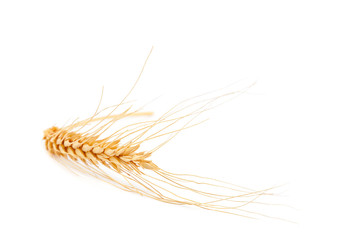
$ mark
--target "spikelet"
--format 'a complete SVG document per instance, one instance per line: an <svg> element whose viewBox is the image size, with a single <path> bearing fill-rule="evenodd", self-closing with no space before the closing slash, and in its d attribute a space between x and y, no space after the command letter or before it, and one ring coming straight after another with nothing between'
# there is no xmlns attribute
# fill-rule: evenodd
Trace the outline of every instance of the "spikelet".
<svg viewBox="0 0 360 240"><path fill-rule="evenodd" d="M253 218L262 214L244 209L250 204L256 204L259 197L269 194L269 189L257 191L210 178L187 174L177 174L166 171L157 166L151 159L152 154L167 143L180 132L201 123L194 121L200 114L225 102L225 100L239 95L241 91L232 92L216 97L204 98L207 94L185 100L176 105L157 119L137 122L123 126L110 134L106 135L111 127L122 120L131 118L151 116L152 112L142 112L141 109L132 110L133 106L127 107L116 114L115 112L126 105L125 101L138 82L139 77L133 87L124 99L118 105L99 110L100 103L94 115L87 119L80 121L76 121L65 127L52 127L44 131L45 149L58 161L73 170L92 176L109 183L123 190L137 193L167 203L182 205L191 205L206 209ZM142 144L160 138L166 139L150 150L141 149ZM181 127L174 130L169 129L182 122ZM111 111L107 114L102 114L107 110ZM146 61L139 76L140 77L146 63Z"/></svg>

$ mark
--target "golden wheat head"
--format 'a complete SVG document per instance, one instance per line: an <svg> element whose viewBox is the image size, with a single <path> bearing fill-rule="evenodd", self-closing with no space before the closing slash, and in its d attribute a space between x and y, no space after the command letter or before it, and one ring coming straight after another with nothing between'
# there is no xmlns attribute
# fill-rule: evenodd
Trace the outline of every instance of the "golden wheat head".
<svg viewBox="0 0 360 240"><path fill-rule="evenodd" d="M44 131L45 147L52 157L67 167L78 172L93 176L126 191L133 192L167 203L183 205L191 205L206 209L248 217L263 215L246 209L249 205L262 204L257 198L268 194L268 189L257 191L215 179L187 174L177 174L166 171L157 166L150 158L152 154L166 144L180 132L202 122L193 122L200 114L221 104L227 99L237 96L241 91L233 92L209 98L206 94L180 102L156 119L143 121L136 121L130 124L126 124L111 131L111 128L125 119L151 116L152 112L144 112L140 109L132 110L133 106L126 106L125 100L133 89L135 84L127 96L117 105L99 110L99 105L95 113L90 117L80 121L76 121L64 127L52 127ZM142 144L157 139L165 139L154 147L146 150L142 149Z"/></svg>

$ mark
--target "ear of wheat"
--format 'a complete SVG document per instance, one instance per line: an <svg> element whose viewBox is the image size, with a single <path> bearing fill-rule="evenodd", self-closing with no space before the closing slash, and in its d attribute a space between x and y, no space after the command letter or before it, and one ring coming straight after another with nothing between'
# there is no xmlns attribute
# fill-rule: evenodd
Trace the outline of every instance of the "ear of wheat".
<svg viewBox="0 0 360 240"><path fill-rule="evenodd" d="M99 111L99 105L94 115L87 119L80 121L76 121L67 126L61 127L52 127L44 131L45 149L58 161L73 170L92 176L109 183L123 190L137 193L167 203L183 205L193 205L204 209L227 213L253 218L263 215L246 209L248 205L257 203L260 196L268 195L268 189L257 191L210 178L187 174L177 174L166 171L157 166L151 159L152 154L167 143L179 133L200 123L194 121L200 114L221 104L227 99L237 96L240 92L232 92L219 96L207 98L201 98L207 94L185 100L176 105L157 119L137 122L123 126L110 134L104 136L114 124L124 119L140 116L151 116L152 112L144 112L139 109L133 111L131 106L116 114L116 110L126 105L125 100L133 89L135 84L127 96L117 105ZM140 151L142 144L160 138L166 139L150 150ZM182 122L182 126L171 131L171 127ZM107 114L100 116L107 110L111 111Z"/></svg>

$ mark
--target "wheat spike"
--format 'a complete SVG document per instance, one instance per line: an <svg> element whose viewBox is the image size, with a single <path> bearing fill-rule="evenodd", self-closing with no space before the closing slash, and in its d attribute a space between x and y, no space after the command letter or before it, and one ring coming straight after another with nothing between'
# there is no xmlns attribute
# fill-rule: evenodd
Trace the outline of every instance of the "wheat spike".
<svg viewBox="0 0 360 240"><path fill-rule="evenodd" d="M101 100L95 112L91 117L81 121L75 121L68 126L60 127L52 127L44 131L45 147L52 157L69 168L78 172L93 176L126 191L133 192L167 203L183 205L193 205L204 209L227 213L252 218L265 215L246 209L247 206L257 204L267 204L258 201L259 196L272 195L267 192L273 188L257 191L233 184L209 178L188 174L177 174L166 171L157 166L150 158L152 154L174 138L178 133L201 123L193 121L201 114L213 108L238 95L244 91L237 91L214 97L205 97L209 94L204 94L181 102L171 108L157 119L137 122L123 126L105 137L108 130L121 120L140 116L144 117L151 116L152 112L142 112L141 109L133 110L133 106L127 107L119 113L115 113L118 109L128 104L124 102L138 82L139 77L133 87L123 100L118 105L99 110ZM148 151L140 150L143 143L162 138L166 139ZM111 112L102 116L107 110Z"/></svg>

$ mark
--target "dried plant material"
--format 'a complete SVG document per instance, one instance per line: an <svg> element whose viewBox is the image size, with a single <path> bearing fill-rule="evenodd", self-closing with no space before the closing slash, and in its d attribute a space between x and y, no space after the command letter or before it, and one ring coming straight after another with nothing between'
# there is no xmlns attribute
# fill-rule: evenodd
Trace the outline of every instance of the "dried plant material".
<svg viewBox="0 0 360 240"><path fill-rule="evenodd" d="M187 174L176 174L163 170L152 161L151 156L180 132L201 123L195 121L200 114L221 104L230 99L239 95L241 91L233 92L214 97L206 97L210 94L205 94L180 102L155 120L147 120L124 125L113 131L109 130L126 119L151 116L152 112L145 112L140 108L133 111L134 107L125 102L128 97L133 90L140 77L146 63L146 60L139 77L130 91L118 105L99 110L101 100L94 114L89 118L79 121L75 121L66 127L52 127L44 131L44 137L46 149L56 160L73 170L93 176L126 191L133 192L167 203L182 205L193 205L204 209L233 214L252 218L263 215L246 209L250 205L263 203L257 201L260 196L268 195L268 189L257 191L210 178ZM151 149L142 149L143 144L158 139L165 139ZM205 151L204 155L211 155ZM187 151L183 148L178 151Z"/></svg>

